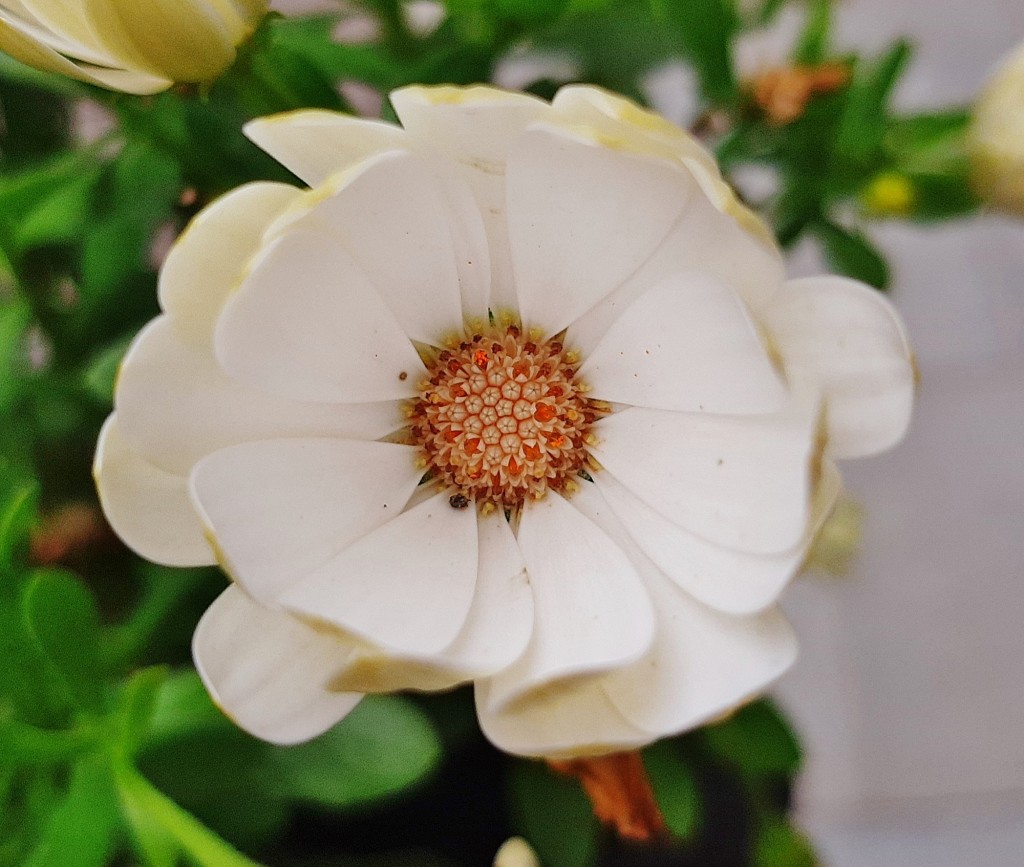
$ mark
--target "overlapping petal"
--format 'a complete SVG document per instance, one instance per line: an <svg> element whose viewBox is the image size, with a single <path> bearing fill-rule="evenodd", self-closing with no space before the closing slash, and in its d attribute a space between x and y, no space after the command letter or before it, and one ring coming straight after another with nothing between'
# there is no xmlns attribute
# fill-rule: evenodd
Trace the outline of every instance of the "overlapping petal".
<svg viewBox="0 0 1024 867"><path fill-rule="evenodd" d="M273 605L282 594L349 545L401 513L422 475L415 465L415 448L403 445L332 438L248 441L216 451L200 461L191 472L191 489L196 508L217 545L220 562L251 597Z"/></svg>
<svg viewBox="0 0 1024 867"><path fill-rule="evenodd" d="M839 277L820 277L789 281L763 312L763 320L786 368L787 379L796 384L820 390L824 400L829 449L836 458L865 457L892 447L902 438L909 424L913 400L915 374L909 344L903 324L891 304L876 291L856 281Z"/></svg>
<svg viewBox="0 0 1024 867"><path fill-rule="evenodd" d="M130 0L85 0L71 4L57 0L6 0L0 7L0 48L29 65L113 89L142 94L156 93L177 81L204 82L214 79L234 61L237 46L252 33L269 6L267 0L246 0L240 4L229 0L152 0L143 4Z"/></svg>
<svg viewBox="0 0 1024 867"><path fill-rule="evenodd" d="M186 476L200 458L220 448L245 441L281 437L334 436L361 439L377 439L396 429L402 423L398 403L384 402L341 406L321 403L305 403L276 397L234 381L218 366L207 344L179 333L172 318L163 315L152 322L139 335L123 361L115 395L122 433L131 446L150 462L169 472Z"/></svg>
<svg viewBox="0 0 1024 867"><path fill-rule="evenodd" d="M199 673L216 704L241 727L263 739L281 745L305 741L327 730L350 712L363 695L329 690L330 677L348 660L349 648L332 636L321 633L286 614L261 606L236 587L230 587L209 607L197 627L193 640L193 656Z"/></svg>
<svg viewBox="0 0 1024 867"><path fill-rule="evenodd" d="M607 472L656 511L678 525L716 544L746 552L771 553L789 550L803 537L810 515L810 495L816 443L814 435L817 413L798 403L786 411L768 415L735 416L672 412L633 407L604 418L594 426L598 442L590 447Z"/></svg>
<svg viewBox="0 0 1024 867"><path fill-rule="evenodd" d="M209 565L215 562L214 554L203 533L203 529L189 501L187 478L161 469L148 461L126 443L121 433L115 412L108 418L100 434L94 462L94 472L104 513L116 533L129 545L148 559L164 565L177 566Z"/></svg>

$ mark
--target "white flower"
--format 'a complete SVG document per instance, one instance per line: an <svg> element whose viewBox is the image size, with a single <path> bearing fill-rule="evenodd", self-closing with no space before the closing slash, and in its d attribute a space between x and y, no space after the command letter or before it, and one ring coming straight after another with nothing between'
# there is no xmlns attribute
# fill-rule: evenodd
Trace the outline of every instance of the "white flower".
<svg viewBox="0 0 1024 867"><path fill-rule="evenodd" d="M101 497L112 526L141 554L167 564L221 563L235 582L205 614L193 641L197 665L215 699L241 726L270 741L292 742L315 736L345 715L365 692L442 688L473 679L481 725L498 747L525 755L576 755L630 748L704 722L765 689L794 660L795 638L772 603L800 564L839 487L831 458L870 454L895 444L907 426L914 380L904 331L888 302L868 287L835 277L784 282L780 256L757 219L736 202L709 155L679 129L623 100L590 87L565 87L552 103L492 89L411 88L391 96L404 127L309 110L253 122L247 134L313 188L259 182L229 193L197 218L170 253L160 277L161 316L144 329L127 355L95 463Z"/></svg>
<svg viewBox="0 0 1024 867"><path fill-rule="evenodd" d="M1024 214L1024 45L1021 45L1005 62L986 86L975 105L969 136L974 182L980 195L994 205L1012 212Z"/></svg>
<svg viewBox="0 0 1024 867"><path fill-rule="evenodd" d="M28 65L115 90L144 94L162 91L175 82L205 82L214 79L234 61L237 46L249 37L268 9L267 0L63 0L0 0L0 49Z"/></svg>

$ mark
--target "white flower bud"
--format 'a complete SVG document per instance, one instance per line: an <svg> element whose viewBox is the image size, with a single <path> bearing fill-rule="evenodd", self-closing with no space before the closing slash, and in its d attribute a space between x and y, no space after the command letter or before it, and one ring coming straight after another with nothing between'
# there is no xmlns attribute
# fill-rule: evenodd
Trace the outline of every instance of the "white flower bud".
<svg viewBox="0 0 1024 867"><path fill-rule="evenodd" d="M158 92L177 82L206 82L214 79L234 61L237 46L249 37L268 9L268 0L83 0L70 3L59 0L0 0L0 49L20 61L34 67L112 89L141 94Z"/></svg>
<svg viewBox="0 0 1024 867"><path fill-rule="evenodd" d="M1011 212L1024 214L1024 46L1020 46L1001 67L985 87L976 104L970 134L970 149L973 166L973 179L978 193L993 205Z"/></svg>

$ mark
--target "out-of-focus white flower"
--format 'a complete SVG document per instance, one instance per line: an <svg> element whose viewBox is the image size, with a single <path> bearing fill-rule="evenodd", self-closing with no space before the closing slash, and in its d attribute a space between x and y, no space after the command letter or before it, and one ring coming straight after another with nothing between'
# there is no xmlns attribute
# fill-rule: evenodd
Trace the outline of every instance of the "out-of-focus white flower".
<svg viewBox="0 0 1024 867"><path fill-rule="evenodd" d="M241 726L270 741L293 742L314 736L344 716L366 692L442 688L474 680L480 724L498 747L525 755L574 756L633 748L715 717L763 690L793 662L796 641L774 604L834 502L839 485L832 458L867 455L895 444L908 424L914 381L904 329L886 299L861 284L833 276L784 282L781 258L763 225L736 201L707 152L678 128L607 92L579 86L562 89L552 103L488 88L406 88L391 95L404 128L320 111L305 111L252 122L248 135L313 188L257 182L226 195L199 215L168 255L159 283L163 314L142 331L126 358L95 462L101 499L113 527L141 554L167 564L221 563L235 582L203 616L193 643L197 665L214 698Z"/></svg>
<svg viewBox="0 0 1024 867"><path fill-rule="evenodd" d="M973 167L973 177L978 193L993 205L1015 213L1024 214L1024 44L1010 56L985 87L975 106L969 136L969 143Z"/></svg>
<svg viewBox="0 0 1024 867"><path fill-rule="evenodd" d="M493 867L540 867L540 863L535 852L526 840L520 837L513 837L506 841L499 849L493 863Z"/></svg>
<svg viewBox="0 0 1024 867"><path fill-rule="evenodd" d="M0 49L28 65L115 90L144 94L162 91L175 82L206 82L214 79L234 61L237 46L249 37L267 10L267 0L69 0L0 0Z"/></svg>

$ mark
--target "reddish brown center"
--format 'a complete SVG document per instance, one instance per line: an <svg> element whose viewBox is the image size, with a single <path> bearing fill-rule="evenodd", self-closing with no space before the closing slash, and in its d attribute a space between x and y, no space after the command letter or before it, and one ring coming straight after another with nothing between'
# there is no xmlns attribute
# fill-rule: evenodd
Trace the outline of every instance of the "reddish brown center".
<svg viewBox="0 0 1024 867"><path fill-rule="evenodd" d="M413 440L425 450L427 466L453 491L452 504L458 507L472 501L510 508L521 504L526 498L541 498L548 489L566 490L586 461L585 445L590 425L603 411L602 405L584 398L582 386L575 381L577 366L558 341L537 342L524 337L516 325L470 336L453 348L440 352L428 367L430 375L410 412Z"/></svg>

